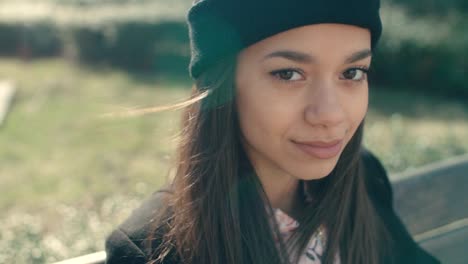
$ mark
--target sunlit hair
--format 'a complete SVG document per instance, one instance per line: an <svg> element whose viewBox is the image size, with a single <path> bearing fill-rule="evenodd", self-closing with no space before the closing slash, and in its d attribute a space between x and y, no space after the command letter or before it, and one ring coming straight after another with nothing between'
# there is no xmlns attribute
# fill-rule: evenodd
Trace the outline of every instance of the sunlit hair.
<svg viewBox="0 0 468 264"><path fill-rule="evenodd" d="M313 233L322 225L326 227L328 233L324 259L325 264L333 263L337 254L341 257L341 263L364 264L390 263L388 259L389 236L368 195L360 157L363 124L361 124L341 155L336 167L327 177L319 180L303 181L304 188L313 199L308 201L297 219L300 224L288 242L279 240L279 249L275 243L275 237L281 237L276 224L270 225L272 209L260 182L242 147L241 134L235 101L235 58L227 58L206 71L196 82L191 98L199 98L189 104L183 116L181 135L176 154L175 175L171 183L172 193L165 197L163 208L155 216L153 231L148 240L148 246L152 251L152 263L160 263L175 258L184 263L239 264L275 264L290 263L290 257L296 264Z"/></svg>

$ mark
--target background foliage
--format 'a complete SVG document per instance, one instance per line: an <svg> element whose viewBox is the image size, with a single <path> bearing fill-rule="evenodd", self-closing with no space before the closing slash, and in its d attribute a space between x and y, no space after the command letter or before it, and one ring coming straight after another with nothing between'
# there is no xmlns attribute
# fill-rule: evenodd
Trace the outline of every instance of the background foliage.
<svg viewBox="0 0 468 264"><path fill-rule="evenodd" d="M384 34L377 50L374 62L374 74L373 78L376 83L394 86L438 95L468 98L468 90L466 83L468 72L468 48L468 15L465 9L454 9L444 8L438 9L438 5L433 5L434 9L430 9L432 1L425 5L424 1L419 1L417 5L412 3L405 7L403 4L385 5L382 12L384 27ZM419 14L417 6L425 8Z"/></svg>
<svg viewBox="0 0 468 264"><path fill-rule="evenodd" d="M0 55L19 56L23 58L30 58L59 55L93 65L100 63L133 71L145 71L157 74L186 74L186 66L190 55L187 34L187 28L184 18L191 1L187 0L162 0L150 1L108 0L104 1L76 0L61 1L55 0L19 3L3 0L0 5ZM383 2L382 13L384 25L384 34L374 60L374 68L373 81L378 84L428 92L438 95L468 97L468 89L465 84L468 73L468 63L466 59L468 55L468 15L466 0L452 0L448 1L436 0L411 1L393 0ZM29 6L32 11L23 12Z"/></svg>
<svg viewBox="0 0 468 264"><path fill-rule="evenodd" d="M187 97L191 84L187 74L189 51L186 25L183 19L191 0L0 0L0 79L13 79L18 89L11 112L0 130L0 221L4 228L0 230L0 263L47 263L102 250L105 236L119 223L146 197L164 183L170 174L170 168L180 112L176 111L131 118L101 118L100 114L129 109L174 103ZM467 84L468 8L465 0L393 0L384 2L382 13L385 27L383 37L374 57L369 115L366 121L365 144L377 154L391 174L468 152L468 88Z"/></svg>

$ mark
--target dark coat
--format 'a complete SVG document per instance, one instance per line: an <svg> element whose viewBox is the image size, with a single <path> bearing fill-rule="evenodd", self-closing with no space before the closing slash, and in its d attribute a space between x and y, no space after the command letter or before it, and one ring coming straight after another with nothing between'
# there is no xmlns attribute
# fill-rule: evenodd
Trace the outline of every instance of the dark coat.
<svg viewBox="0 0 468 264"><path fill-rule="evenodd" d="M368 192L382 218L387 225L397 245L394 254L397 264L436 264L440 262L419 247L413 239L394 210L392 189L387 174L378 159L368 151L363 151L362 160L364 165ZM161 201L164 196L171 193L166 188L156 192L136 210L133 213L126 221L110 234L106 241L107 264L112 264L131 264L142 264L147 262L150 254L146 248L144 242L152 228L151 223L151 219L161 206Z"/></svg>

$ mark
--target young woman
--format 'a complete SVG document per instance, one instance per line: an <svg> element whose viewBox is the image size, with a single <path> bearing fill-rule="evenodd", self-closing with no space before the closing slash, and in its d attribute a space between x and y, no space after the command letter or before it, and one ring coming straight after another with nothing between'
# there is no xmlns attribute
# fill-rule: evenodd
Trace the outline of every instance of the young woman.
<svg viewBox="0 0 468 264"><path fill-rule="evenodd" d="M377 159L360 146L368 103L368 85L367 78L372 52L381 34L378 0L289 0L201 0L194 4L188 15L192 53L190 72L195 81L193 97L184 117L181 139L178 149L175 177L166 189L157 192L106 240L107 263L201 263L220 264L341 263L358 264L393 263L439 263L415 243L393 210L392 191L385 171Z"/></svg>

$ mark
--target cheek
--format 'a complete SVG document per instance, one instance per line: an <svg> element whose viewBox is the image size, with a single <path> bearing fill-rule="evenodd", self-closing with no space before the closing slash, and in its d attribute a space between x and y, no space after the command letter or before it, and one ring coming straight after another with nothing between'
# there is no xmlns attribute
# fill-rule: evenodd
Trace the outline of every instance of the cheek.
<svg viewBox="0 0 468 264"><path fill-rule="evenodd" d="M361 123L367 113L368 107L368 87L365 88L367 89L364 89L362 96L360 96L361 99L359 101L356 105L357 111L356 109L357 115L356 113L357 119L361 120L358 122Z"/></svg>
<svg viewBox="0 0 468 264"><path fill-rule="evenodd" d="M250 71L242 71L236 82L236 98L237 110L239 114L239 120L242 130L245 134L252 133L263 133L264 136L283 134L288 126L289 120L292 120L293 110L289 101L285 99L281 92L274 88L269 80L259 72L251 68Z"/></svg>
<svg viewBox="0 0 468 264"><path fill-rule="evenodd" d="M367 87L363 89L359 93L355 94L351 97L352 99L351 101L349 97L346 103L346 107L348 114L349 121L351 125L352 132L350 136L352 136L365 117L367 113L368 107L368 89Z"/></svg>
<svg viewBox="0 0 468 264"><path fill-rule="evenodd" d="M286 132L288 126L289 114L286 108L284 108L284 104L279 104L275 99L270 96L262 96L255 92L255 87L249 87L253 90L238 93L237 100L237 106L239 117L239 122L243 133L246 138L250 138L254 137L258 140L270 137L274 135L277 136Z"/></svg>

